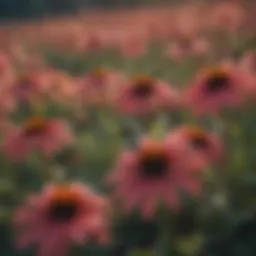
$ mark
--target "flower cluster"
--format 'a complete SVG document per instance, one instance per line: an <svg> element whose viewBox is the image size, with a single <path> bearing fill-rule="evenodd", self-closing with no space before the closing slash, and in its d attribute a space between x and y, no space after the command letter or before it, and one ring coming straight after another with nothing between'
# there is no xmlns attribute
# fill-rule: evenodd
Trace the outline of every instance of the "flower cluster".
<svg viewBox="0 0 256 256"><path fill-rule="evenodd" d="M233 40L246 37L245 27L251 32L249 19L250 11L238 4L219 4L214 5L184 6L160 14L140 13L141 24L134 32L134 15L131 20L132 28L122 23L124 30L113 29L108 31L96 29L92 34L80 20L47 23L37 27L32 26L22 31L20 43L13 39L9 45L3 44L0 59L0 106L1 164L5 170L0 173L0 181L9 180L19 192L15 197L15 206L24 200L13 213L9 214L13 207L3 204L7 210L14 228L17 248L22 249L31 245L37 245L38 256L65 256L73 244L84 244L97 243L102 246L112 244L115 236L116 215L120 218L138 212L141 219L149 223L166 215L170 219L183 214L189 203L193 202L205 219L213 217L208 212L222 207L239 214L240 209L251 212L250 197L238 207L233 201L237 194L233 185L241 182L241 173L253 173L255 140L256 62L255 51L246 48L237 59L233 53ZM52 55L59 52L68 58L68 52L77 53L78 65L89 64L80 72L72 72L71 68L56 67ZM30 46L47 45L50 53L43 51L32 52ZM178 220L171 226L161 224L161 228L175 234ZM24 168L34 170L30 180L22 179ZM28 188L34 189L32 176L37 176L35 183L40 184L39 191L31 192ZM172 21L167 17L172 13ZM36 37L29 37L32 32Z"/></svg>

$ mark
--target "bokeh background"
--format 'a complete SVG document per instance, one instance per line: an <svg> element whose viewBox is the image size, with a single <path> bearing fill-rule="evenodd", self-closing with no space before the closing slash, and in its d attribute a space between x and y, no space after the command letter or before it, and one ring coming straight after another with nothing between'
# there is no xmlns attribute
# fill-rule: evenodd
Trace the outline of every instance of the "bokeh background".
<svg viewBox="0 0 256 256"><path fill-rule="evenodd" d="M73 80L96 68L110 68L132 76L147 73L173 83L179 88L184 88L200 68L224 61L238 62L247 53L256 49L256 4L254 0L240 1L192 0L25 0L0 0L0 50L10 58L18 74L22 72L30 74L49 67L61 74L59 82ZM170 227L175 238L176 247L161 256L256 256L256 222L255 215L256 177L255 146L256 113L255 103L248 112L240 111L229 114L232 125L227 128L229 135L225 135L227 150L232 157L229 164L218 169L220 175L217 179L224 180L224 189L210 183L201 201L190 200L181 214L173 217L173 221ZM71 123L76 133L76 146L55 157L51 164L54 171L63 168L72 179L86 180L101 191L107 192L101 181L104 173L110 169L123 144L123 137L128 136L121 131L115 115L109 114L109 110L100 109L100 119L95 121L89 111L85 110L78 115L70 103L75 100L64 93L49 102L46 112L50 116L63 116ZM19 251L15 248L11 220L12 212L27 194L41 187L43 182L38 172L42 163L33 161L18 164L12 161L6 161L1 155L1 168L9 171L0 171L0 256L29 256L36 255L34 249ZM74 248L70 255L113 256L146 256L159 255L155 250L159 233L159 226L156 221L146 222L136 215L126 217L117 217L114 221L114 243L105 248L94 245ZM193 52L190 46L181 46L183 53L182 57L172 54L169 48L172 43L180 46L179 31L189 34L189 42L202 38L208 43L211 50L201 53ZM17 122L38 111L37 105L29 108L20 105L11 118ZM173 121L179 123L184 119L179 117ZM145 37L145 33L150 33L150 37ZM207 121L203 125L210 126Z"/></svg>
<svg viewBox="0 0 256 256"><path fill-rule="evenodd" d="M0 4L1 16L2 19L19 18L43 17L55 14L76 12L82 8L94 7L101 8L113 8L134 7L145 4L174 3L188 2L190 0L183 0L179 1L175 0L143 0L139 1L135 0L97 0L99 1L91 0L76 0L72 1L66 0L62 1L58 0L53 1L45 0L17 1L19 0L2 0Z"/></svg>
<svg viewBox="0 0 256 256"><path fill-rule="evenodd" d="M72 1L68 0L56 0L52 1L48 0L31 0L27 1L11 0L2 0L0 3L0 11L1 19L8 19L13 18L17 19L22 18L45 17L58 14L77 12L83 8L98 8L109 9L118 8L137 7L143 5L152 5L175 4L190 3L194 0L133 0L75 0ZM209 2L224 2L219 0L206 0ZM252 2L254 1L249 0L248 0L242 2ZM200 2L200 0L196 2Z"/></svg>

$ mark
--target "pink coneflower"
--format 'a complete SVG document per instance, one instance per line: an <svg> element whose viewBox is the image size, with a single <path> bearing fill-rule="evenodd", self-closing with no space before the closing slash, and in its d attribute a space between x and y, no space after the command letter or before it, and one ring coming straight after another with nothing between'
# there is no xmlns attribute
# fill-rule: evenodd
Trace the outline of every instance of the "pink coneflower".
<svg viewBox="0 0 256 256"><path fill-rule="evenodd" d="M134 58L139 57L147 53L147 47L146 40L142 38L133 37L128 39L127 39L120 43L120 51L122 55L123 56L127 58Z"/></svg>
<svg viewBox="0 0 256 256"><path fill-rule="evenodd" d="M237 5L230 3L225 3L224 1L224 3L216 5L216 6L212 11L208 18L209 18L209 22L208 22L211 27L211 29L213 28L217 28L222 30L226 30L232 33L236 31L240 28L243 23L245 17L245 13L243 9L238 5Z"/></svg>
<svg viewBox="0 0 256 256"><path fill-rule="evenodd" d="M243 73L237 71L232 69L227 66L221 66L216 68L203 70L198 74L193 82L189 86L185 91L184 96L186 103L187 101L188 106L192 108L197 115L213 114L225 108L230 108L238 106L242 104L245 98L245 83L247 83Z"/></svg>
<svg viewBox="0 0 256 256"><path fill-rule="evenodd" d="M41 193L30 195L22 206L17 209L14 215L14 225L20 233L17 238L17 247L21 249L33 244L38 245L39 249L38 256L62 256L66 255L71 243L81 244L91 241L96 241L103 244L108 242L109 238L109 208L108 201L104 198L96 194L89 188L78 183L74 183L69 185L46 185Z"/></svg>
<svg viewBox="0 0 256 256"><path fill-rule="evenodd" d="M166 37L166 27L162 26L163 25L159 22L153 22L148 25L148 32L149 38L157 41L161 40Z"/></svg>
<svg viewBox="0 0 256 256"><path fill-rule="evenodd" d="M202 38L197 38L185 37L183 36L178 39L167 47L165 53L166 56L175 60L178 61L182 60L188 57L192 57L201 56L205 54L207 52L208 48L208 43Z"/></svg>
<svg viewBox="0 0 256 256"><path fill-rule="evenodd" d="M103 42L101 37L99 37L101 36L97 34L93 34L89 36L88 35L86 39L85 40L85 51L88 52L92 52L99 51L103 46Z"/></svg>
<svg viewBox="0 0 256 256"><path fill-rule="evenodd" d="M12 66L7 55L0 53L0 83L1 89L8 87L13 80L14 75L13 72Z"/></svg>
<svg viewBox="0 0 256 256"><path fill-rule="evenodd" d="M7 117L3 115L0 115L0 133L3 137L4 136L11 130L9 129L13 129L13 125Z"/></svg>
<svg viewBox="0 0 256 256"><path fill-rule="evenodd" d="M252 75L256 75L256 51L249 51L251 52L246 52L246 53L242 58L240 62L240 67L244 69L246 71L252 74Z"/></svg>
<svg viewBox="0 0 256 256"><path fill-rule="evenodd" d="M192 126L194 127L188 126L182 126L171 132L169 136L178 143L183 145L189 149L190 149L192 154L197 154L205 163L205 164L221 162L224 156L224 152L223 145L219 137L215 134L211 132L206 131L200 127Z"/></svg>
<svg viewBox="0 0 256 256"><path fill-rule="evenodd" d="M162 109L173 109L179 107L179 97L177 92L167 83L163 81L157 80L151 77L146 75L137 77L128 83L123 89L118 96L117 103L117 109L121 112L126 114L139 115L145 115L158 111Z"/></svg>
<svg viewBox="0 0 256 256"><path fill-rule="evenodd" d="M78 82L78 90L79 94L78 96L82 100L82 104L86 105L97 106L108 104L113 101L113 99L118 92L120 86L122 82L122 75L115 71L109 70L102 68L97 68L90 71L85 77L81 78Z"/></svg>
<svg viewBox="0 0 256 256"><path fill-rule="evenodd" d="M108 177L108 182L115 186L115 196L121 200L123 208L125 212L130 212L135 206L139 206L142 213L145 218L151 218L157 207L159 200L162 200L168 206L175 210L179 210L180 204L178 195L180 191L185 191L197 197L200 193L200 181L194 176L200 171L198 163L198 158L191 158L186 149L175 142L169 139L165 141L158 141L147 139L143 139L135 150L125 151L119 157L116 168L112 174Z"/></svg>
<svg viewBox="0 0 256 256"><path fill-rule="evenodd" d="M12 94L10 90L4 89L0 90L1 99L0 102L0 114L1 116L7 114L8 114L14 111L17 105L16 103L16 99L13 94Z"/></svg>
<svg viewBox="0 0 256 256"><path fill-rule="evenodd" d="M256 51L252 52L249 52L244 55L240 62L238 66L248 77L248 92L253 94L254 96L256 93Z"/></svg>
<svg viewBox="0 0 256 256"><path fill-rule="evenodd" d="M45 89L44 78L43 74L39 73L30 73L28 74L23 74L17 77L15 82L14 83L13 88L13 92L18 101L25 102L30 102L31 100L40 99L43 94Z"/></svg>
<svg viewBox="0 0 256 256"><path fill-rule="evenodd" d="M72 142L72 136L68 126L65 121L57 119L49 119L42 117L33 117L24 122L21 127L15 128L8 134L4 143L4 147L6 154L15 159L25 159L32 151L37 150L41 150L45 157L49 157L56 153L64 147Z"/></svg>
<svg viewBox="0 0 256 256"><path fill-rule="evenodd" d="M169 17L170 13L167 17L162 17L161 20L159 16L158 19L153 21L153 20L149 22L145 29L148 37L151 42L164 42L168 39L173 36L174 30L174 24L172 20L171 23ZM174 17L175 12L174 10L172 14ZM174 20L176 18L175 16Z"/></svg>
<svg viewBox="0 0 256 256"><path fill-rule="evenodd" d="M0 74L4 73L4 71L5 73L7 69L8 70L10 66L10 63L8 57L4 54L0 52Z"/></svg>
<svg viewBox="0 0 256 256"><path fill-rule="evenodd" d="M48 73L48 78L46 92L48 97L55 102L61 103L63 105L69 105L76 104L77 90L75 83L75 79L66 73L64 72L53 70L49 70Z"/></svg>

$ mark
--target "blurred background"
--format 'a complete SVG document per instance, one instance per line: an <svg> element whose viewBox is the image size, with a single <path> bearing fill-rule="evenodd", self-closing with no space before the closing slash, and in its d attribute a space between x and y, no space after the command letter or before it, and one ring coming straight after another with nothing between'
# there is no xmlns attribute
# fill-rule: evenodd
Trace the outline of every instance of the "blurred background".
<svg viewBox="0 0 256 256"><path fill-rule="evenodd" d="M173 4L191 3L195 0L0 0L0 17L2 20L9 19L27 18L46 17L50 15L54 15L59 14L76 12L81 10L81 8L101 8L105 9L130 7L137 7L143 5L149 5L156 4L154 5ZM226 2L223 0L206 0L205 2ZM246 0L245 2L255 2L252 0ZM198 3L202 0L197 0Z"/></svg>
<svg viewBox="0 0 256 256"><path fill-rule="evenodd" d="M255 28L256 0L123 0L0 0L0 50L13 61L17 74L24 69L26 74L33 74L34 70L39 73L49 67L52 73L57 72L55 83L73 84L77 77L84 76L86 72L98 67L118 69L127 74L149 73L183 88L199 69L215 61L238 60L245 53L256 49L256 32ZM256 190L255 167L255 111L246 116L241 113L237 118L246 124L241 128L246 134L245 143L250 154L247 155L250 174L230 178L224 190L219 193L217 188L212 196L211 186L200 202L189 201L181 215L174 216L173 233L176 237L178 246L168 256L256 256L255 244L256 238L255 201ZM61 162L67 169L71 168L73 176L86 179L98 189L104 191L101 181L102 175L111 165L122 144L119 133L103 134L88 123L85 117L80 118L75 111L69 111L71 107L64 104L70 100L69 90L56 99L50 99L57 104L49 107L52 116L63 115L73 126L77 133L78 157L87 157L78 163L65 163L67 157L61 155L55 162ZM93 246L84 248L74 248L72 255L113 256L152 256L152 249L157 242L159 231L156 221L146 222L134 215L115 220L115 241L114 248L101 248ZM13 245L13 237L10 225L11 211L22 201L22 197L42 185L33 169L40 165L34 162L15 166L14 183L6 187L0 185L0 256L34 256L34 251L17 252ZM233 159L240 159L240 153L232 149L240 148L240 142L232 137L227 143ZM193 49L194 42L199 42L203 50L198 52ZM107 128L116 123L116 119L104 120ZM21 120L27 111L20 108L17 119ZM175 56L176 45L180 50L182 56ZM230 205L225 205L225 196L229 197ZM236 160L231 168L236 169ZM15 81L20 84L18 75ZM82 134L85 129L87 134ZM88 167L91 172L86 172ZM66 106L58 108L62 104Z"/></svg>
<svg viewBox="0 0 256 256"><path fill-rule="evenodd" d="M185 0L129 0L1 0L0 5L0 15L1 19L9 19L40 17L45 17L51 15L69 13L73 13L78 11L82 8L90 8L94 7L107 9L113 8L130 7L134 7L139 6L143 4L148 4L179 3L187 1Z"/></svg>

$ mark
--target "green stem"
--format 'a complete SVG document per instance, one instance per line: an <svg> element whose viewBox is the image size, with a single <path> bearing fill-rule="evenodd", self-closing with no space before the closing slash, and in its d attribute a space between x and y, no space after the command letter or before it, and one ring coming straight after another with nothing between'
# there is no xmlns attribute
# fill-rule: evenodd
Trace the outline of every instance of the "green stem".
<svg viewBox="0 0 256 256"><path fill-rule="evenodd" d="M222 133L223 138L227 138L228 140L226 144L231 145L230 152L231 156L230 157L230 163L233 168L235 172L235 174L241 174L241 171L246 170L247 166L246 162L246 152L247 150L244 141L243 129L239 123L240 118L236 116L235 118L239 121L234 120L232 117L228 116L224 116L220 118L222 123L223 128Z"/></svg>
<svg viewBox="0 0 256 256"><path fill-rule="evenodd" d="M171 214L170 213L166 211L162 211L159 217L159 238L156 250L157 250L157 255L162 256L167 256L171 255L175 248L172 242L173 241L172 236Z"/></svg>
<svg viewBox="0 0 256 256"><path fill-rule="evenodd" d="M164 113L159 113L154 122L153 121L150 127L150 134L152 137L162 139L169 130L170 129L169 125L168 114L163 112Z"/></svg>
<svg viewBox="0 0 256 256"><path fill-rule="evenodd" d="M155 119L154 116L143 116L145 117L141 117L138 119L139 125L140 123L140 128L142 132L142 133L147 134L149 133L152 125L155 120L153 119Z"/></svg>
<svg viewBox="0 0 256 256"><path fill-rule="evenodd" d="M51 165L49 161L51 160L47 159L41 155L39 155L35 164L40 165L39 168L40 174L41 172L42 182L51 182L53 180L53 176L54 176L52 172Z"/></svg>

